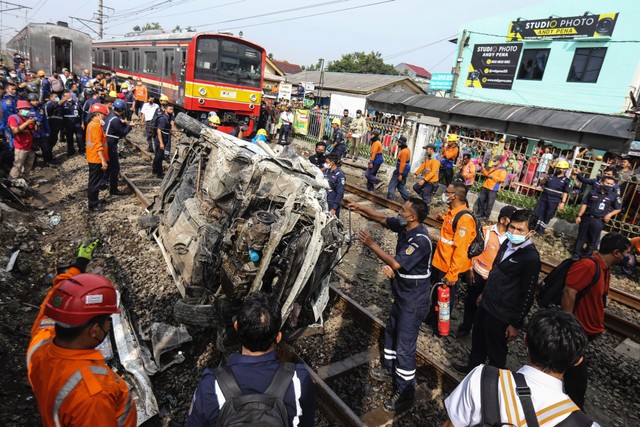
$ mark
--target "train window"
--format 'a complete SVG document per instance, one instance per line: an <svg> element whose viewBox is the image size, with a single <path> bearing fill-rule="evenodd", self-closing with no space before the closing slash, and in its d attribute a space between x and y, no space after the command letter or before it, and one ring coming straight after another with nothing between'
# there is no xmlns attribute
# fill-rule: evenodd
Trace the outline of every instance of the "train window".
<svg viewBox="0 0 640 427"><path fill-rule="evenodd" d="M102 52L102 65L107 66L111 66L111 51L109 50L105 50L103 51Z"/></svg>
<svg viewBox="0 0 640 427"><path fill-rule="evenodd" d="M145 51L145 61L144 72L151 73L157 73L157 65L158 53L154 51Z"/></svg>
<svg viewBox="0 0 640 427"><path fill-rule="evenodd" d="M120 68L128 70L130 67L129 56L129 52L127 51L120 51L119 54L119 62Z"/></svg>
<svg viewBox="0 0 640 427"><path fill-rule="evenodd" d="M93 51L92 49L92 54L91 59L92 65L95 65L96 63L96 52L98 52L94 49Z"/></svg>
<svg viewBox="0 0 640 427"><path fill-rule="evenodd" d="M236 84L254 87L260 87L262 59L262 55L260 51L244 44L240 42L224 40L221 43L222 47L218 77L221 82Z"/></svg>
<svg viewBox="0 0 640 427"><path fill-rule="evenodd" d="M203 80L217 80L218 56L218 40L206 38L199 38L197 44L195 71L195 78Z"/></svg>
<svg viewBox="0 0 640 427"><path fill-rule="evenodd" d="M133 49L133 71L138 72L142 71L141 70L140 63L140 53L139 49Z"/></svg>
<svg viewBox="0 0 640 427"><path fill-rule="evenodd" d="M164 69L163 67L164 73L164 77L171 77L173 73L174 63L174 58L173 49L165 49L164 52Z"/></svg>

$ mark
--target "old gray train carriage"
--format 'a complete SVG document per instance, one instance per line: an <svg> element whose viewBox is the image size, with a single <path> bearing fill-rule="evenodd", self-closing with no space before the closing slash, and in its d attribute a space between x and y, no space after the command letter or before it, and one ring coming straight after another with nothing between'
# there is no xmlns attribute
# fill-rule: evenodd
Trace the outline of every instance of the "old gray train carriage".
<svg viewBox="0 0 640 427"><path fill-rule="evenodd" d="M80 75L85 68L91 70L91 37L86 33L68 27L67 23L63 22L55 23L30 23L7 43L7 47L11 53L18 52L24 58L29 60L29 68L33 70L44 70L48 75L54 71L60 72L64 67Z"/></svg>

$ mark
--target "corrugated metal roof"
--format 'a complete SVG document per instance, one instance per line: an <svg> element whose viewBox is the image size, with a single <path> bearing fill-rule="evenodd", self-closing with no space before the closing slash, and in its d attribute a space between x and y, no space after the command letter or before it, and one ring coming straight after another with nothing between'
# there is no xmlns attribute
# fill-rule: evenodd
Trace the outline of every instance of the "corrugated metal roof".
<svg viewBox="0 0 640 427"><path fill-rule="evenodd" d="M623 152L627 150L634 135L633 128L633 117L589 113L516 105L493 103L437 97L425 95L415 95L382 91L368 97L368 105L372 108L391 113L402 114L409 112L419 113L437 118L446 123L532 137L537 137L575 145L581 145L608 151Z"/></svg>
<svg viewBox="0 0 640 427"><path fill-rule="evenodd" d="M407 76L369 74L324 72L324 79L323 90L331 90L339 92L370 94L383 88L390 85L401 82L405 82L414 89L415 93L423 93L421 88ZM312 82L319 87L320 75L320 71L303 71L303 72L287 76L287 80L297 83L308 82Z"/></svg>

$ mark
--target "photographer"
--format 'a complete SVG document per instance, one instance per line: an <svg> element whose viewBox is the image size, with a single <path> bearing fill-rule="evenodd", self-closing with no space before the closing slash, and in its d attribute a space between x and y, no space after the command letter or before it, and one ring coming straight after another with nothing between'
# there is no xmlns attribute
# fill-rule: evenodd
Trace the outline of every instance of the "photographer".
<svg viewBox="0 0 640 427"><path fill-rule="evenodd" d="M8 125L11 131L13 141L13 145L15 150L13 167L10 172L10 180L15 183L22 175L30 172L33 167L35 156L33 149L33 136L37 129L35 117L30 117L31 104L27 101L22 100L17 102L17 106L18 114L11 115L8 119Z"/></svg>

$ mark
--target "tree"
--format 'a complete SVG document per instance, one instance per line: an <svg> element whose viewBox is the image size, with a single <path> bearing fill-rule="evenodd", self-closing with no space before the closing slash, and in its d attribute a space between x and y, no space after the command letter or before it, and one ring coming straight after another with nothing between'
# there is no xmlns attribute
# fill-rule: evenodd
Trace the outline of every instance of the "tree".
<svg viewBox="0 0 640 427"><path fill-rule="evenodd" d="M133 31L142 32L142 31L153 30L157 30L162 29L161 25L157 22L153 22L151 23L147 22L142 28L139 24L133 27Z"/></svg>
<svg viewBox="0 0 640 427"><path fill-rule="evenodd" d="M269 59L269 60L273 60L274 58L272 53L268 53L267 56Z"/></svg>
<svg viewBox="0 0 640 427"><path fill-rule="evenodd" d="M181 29L180 25L176 25L176 26L172 31L172 33L181 33L182 31L182 27Z"/></svg>
<svg viewBox="0 0 640 427"><path fill-rule="evenodd" d="M369 73L376 74L399 75L398 71L392 65L384 63L381 53L372 51L371 53L357 52L347 54L343 54L339 60L331 61L327 67L327 71L334 72Z"/></svg>
<svg viewBox="0 0 640 427"><path fill-rule="evenodd" d="M195 32L196 30L194 27L188 26L183 29L180 25L176 25L176 26L172 31L172 33L192 32Z"/></svg>
<svg viewBox="0 0 640 427"><path fill-rule="evenodd" d="M309 71L320 71L321 67L321 63L319 59L318 62L314 64L308 66L302 68L305 69Z"/></svg>

